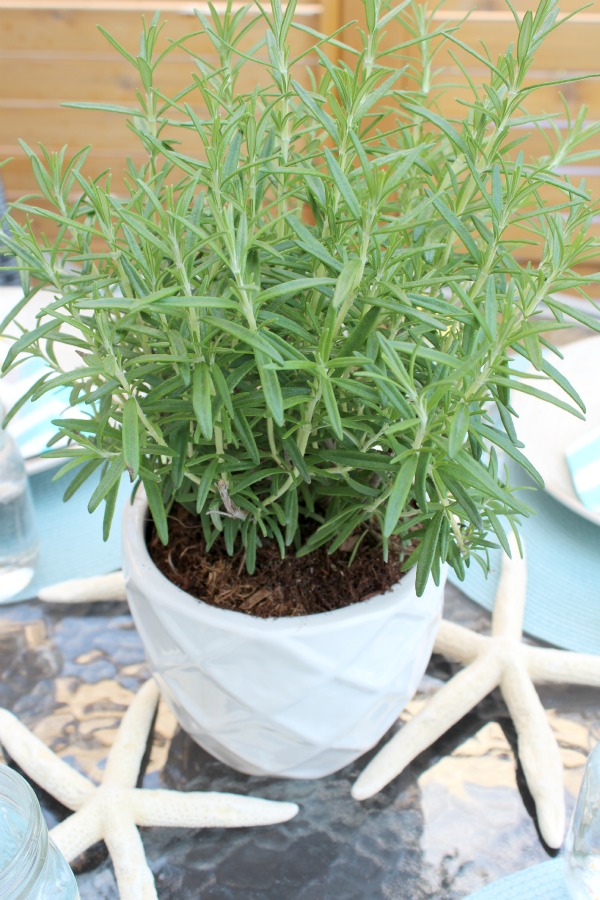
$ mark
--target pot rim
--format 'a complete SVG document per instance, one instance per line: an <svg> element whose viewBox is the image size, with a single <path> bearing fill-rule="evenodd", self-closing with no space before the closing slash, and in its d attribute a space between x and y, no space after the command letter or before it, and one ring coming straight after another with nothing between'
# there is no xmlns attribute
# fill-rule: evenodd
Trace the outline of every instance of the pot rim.
<svg viewBox="0 0 600 900"><path fill-rule="evenodd" d="M148 504L145 493L141 485L132 501L125 504L123 515L123 559L126 584L134 577L137 582L141 580L147 582L149 595L161 597L160 603L201 613L207 623L222 627L226 622L229 629L270 631L279 633L342 628L355 625L358 618L378 616L401 603L428 603L425 595L417 599L415 591L416 566L412 568L386 592L339 609L295 617L263 618L246 613L215 607L184 591L168 579L156 566L148 551L145 538L145 524L147 520ZM445 581L447 566L442 571L441 584Z"/></svg>

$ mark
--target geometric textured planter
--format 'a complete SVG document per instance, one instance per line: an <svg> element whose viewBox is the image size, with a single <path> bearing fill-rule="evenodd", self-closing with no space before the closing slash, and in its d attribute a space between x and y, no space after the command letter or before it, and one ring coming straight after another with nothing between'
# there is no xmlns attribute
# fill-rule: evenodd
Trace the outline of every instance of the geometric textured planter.
<svg viewBox="0 0 600 900"><path fill-rule="evenodd" d="M429 660L442 610L443 587L430 582L424 595L417 599L414 589L414 571L408 573L391 591L344 609L296 618L262 619L206 605L172 584L155 568L144 543L148 504L139 490L133 505L126 504L123 529L124 567L129 605L151 667L162 692L184 730L210 754L241 772L295 778L317 778L339 770L376 745L415 693Z"/></svg>

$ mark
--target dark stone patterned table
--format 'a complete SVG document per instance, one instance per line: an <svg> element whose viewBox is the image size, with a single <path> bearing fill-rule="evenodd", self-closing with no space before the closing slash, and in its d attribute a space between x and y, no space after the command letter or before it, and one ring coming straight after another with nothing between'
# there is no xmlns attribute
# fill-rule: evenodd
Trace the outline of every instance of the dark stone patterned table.
<svg viewBox="0 0 600 900"><path fill-rule="evenodd" d="M161 900L424 900L458 900L488 881L549 858L537 831L531 800L515 759L515 732L497 691L425 753L380 795L362 804L350 799L350 787L368 757L332 776L314 782L278 780L240 775L212 759L178 728L168 709L161 703L143 777L143 785L188 790L221 790L299 802L300 814L290 822L274 827L232 830L143 829L142 836ZM114 733L134 693L148 675L141 645L125 603L82 604L68 607L31 602L0 607L0 705L10 709L60 756L95 781L99 779ZM600 696L594 689L551 687L540 691L562 749L569 814L578 791L589 746L599 737ZM113 900L119 896L105 845L99 844L74 863L82 900ZM490 617L451 587L447 587L446 616L484 631ZM454 670L447 661L435 656L409 714ZM38 792L49 827L62 819L68 812L42 791Z"/></svg>

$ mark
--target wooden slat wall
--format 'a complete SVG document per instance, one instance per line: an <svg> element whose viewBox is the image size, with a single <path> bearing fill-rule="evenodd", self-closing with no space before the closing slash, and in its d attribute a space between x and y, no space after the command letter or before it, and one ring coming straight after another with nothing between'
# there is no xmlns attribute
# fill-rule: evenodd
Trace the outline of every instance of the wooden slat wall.
<svg viewBox="0 0 600 900"><path fill-rule="evenodd" d="M39 140L53 150L67 144L74 149L88 143L94 145L87 171L100 171L110 166L118 173L127 155L135 155L136 146L122 116L65 109L61 102L85 100L128 104L136 87L134 72L97 31L100 23L133 53L138 47L142 13L149 19L158 8L167 22L164 38L176 38L197 29L194 7L202 7L202 0L64 0L55 4L47 0L0 0L0 159L15 158L1 171L10 200L20 196L33 188L31 170L16 140L21 138L34 146ZM598 71L600 38L600 0L561 28L538 54L531 77L538 81ZM470 20L461 27L461 37L476 47L485 42L493 59L515 36L515 26L505 0L449 0L436 12L436 26L455 26L475 4ZM299 21L320 31L331 32L345 23L364 20L363 0L324 0L320 2L299 2ZM590 120L600 120L600 79L566 85L561 89L573 112L586 103ZM463 76L444 49L436 59L436 64L445 66L443 79L460 85L447 94L443 104L444 113L460 118L459 98L468 98ZM161 87L167 94L188 83L192 64L184 51L173 54L163 66ZM557 125L565 127L565 111L557 89L549 88L531 98L530 107L534 113L558 113ZM600 197L600 159L583 162L569 172L577 179L584 177L594 197ZM531 132L524 147L533 153L544 152L543 140L538 132ZM390 46L405 38L398 25L389 25L386 40ZM477 81L484 77L484 70L466 58L470 75ZM519 13L536 6L536 0L514 0ZM311 39L298 30L294 38L300 51ZM562 0L563 14L579 7L579 0ZM248 67L248 82L260 80L260 66ZM210 56L211 48L198 37L194 48ZM344 39L351 43L358 40L352 25L344 32Z"/></svg>
<svg viewBox="0 0 600 900"><path fill-rule="evenodd" d="M550 36L537 54L529 78L537 83L600 71L600 0L594 0L591 6L568 22ZM485 44L493 61L516 37L516 28L512 14L504 0L448 0L435 14L435 25L439 28L457 26L468 10L472 10L468 20L460 28L459 38L481 53ZM567 102L570 113L574 116L583 104L587 107L588 120L600 120L600 77L555 88L546 88L533 95L526 105L532 113L554 115L554 122L563 133L567 125L567 116L561 92ZM444 114L460 120L464 109L458 101L472 99L463 76L445 47L435 58L435 68L444 67L436 81L456 85L444 95L440 107ZM588 190L596 200L600 198L600 136L582 148L598 152L598 157L563 170L575 181L585 178ZM530 129L522 148L526 154L537 155L547 153L547 145L539 131ZM487 74L484 67L452 45L451 50L460 57L474 82L482 82ZM342 16L346 22L357 20L364 23L363 0L343 0ZM410 37L397 25L388 27L383 46L391 47ZM537 7L537 0L513 0L513 4L519 14ZM561 17L583 5L577 0L561 0ZM350 28L344 40L355 45ZM600 267L600 259L591 269L596 272ZM600 235L600 221L594 229ZM551 135L550 123L544 133Z"/></svg>
<svg viewBox="0 0 600 900"><path fill-rule="evenodd" d="M126 156L135 156L138 149L136 140L126 127L125 117L116 114L68 109L60 105L66 101L87 101L135 105L135 91L138 87L135 70L115 51L98 30L100 24L134 55L138 52L143 14L150 21L155 11L159 9L166 24L161 39L162 45L200 28L193 9L208 12L205 2L178 0L65 0L56 4L43 0L0 0L0 159L13 158L1 171L8 199L16 199L34 188L31 168L18 144L20 138L34 147L39 141L54 151L66 144L74 151L87 144L94 146L85 170L91 175L112 166L115 172L121 171ZM160 86L165 93L172 94L190 83L194 64L184 51L176 51L162 64ZM300 23L318 30L322 25L333 28L339 12L334 1L331 6L313 2L299 2L297 18ZM189 46L205 58L214 59L214 51L206 38L193 38ZM312 40L301 31L295 31L295 49L300 53ZM248 67L247 83L260 81L261 70L259 65ZM246 43L254 43L259 33L258 25ZM308 80L299 69L299 80ZM217 9L225 7L222 2L216 2Z"/></svg>

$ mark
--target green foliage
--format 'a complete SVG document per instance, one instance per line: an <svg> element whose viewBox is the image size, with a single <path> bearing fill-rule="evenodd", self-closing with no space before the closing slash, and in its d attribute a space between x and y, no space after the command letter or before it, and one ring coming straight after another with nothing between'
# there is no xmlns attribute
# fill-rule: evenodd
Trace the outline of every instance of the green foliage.
<svg viewBox="0 0 600 900"><path fill-rule="evenodd" d="M92 179L84 174L87 151L36 154L26 146L44 204L30 198L15 205L26 225L10 217L5 249L17 257L28 302L43 287L57 297L40 315L39 327L15 341L5 368L16 365L18 353L44 356L56 374L38 383L34 399L58 384L71 386L71 403L86 410L86 418L56 421L57 434L72 440L66 471L81 462L76 488L100 466L102 475L89 507L106 503L105 534L109 529L121 472L144 485L161 539L168 541L168 512L175 499L199 514L209 546L221 531L230 550L243 544L252 571L257 545L270 538L302 555L325 543L333 552L353 532L379 534L385 557L392 534L413 543L419 591L446 561L461 575L472 556L485 564L490 533L506 545L500 515L514 527L528 510L505 479L497 450L523 462L510 404L511 389L546 396L537 385L560 376L542 355L548 331L565 327L572 313L557 295L567 289L585 295L585 281L575 267L598 252L598 243L585 233L595 209L583 185L574 185L556 169L585 157L580 145L599 132L579 114L542 159L526 162L517 144L541 124L526 108L535 87L526 77L540 43L558 25L556 0L543 0L535 13L516 18L516 43L495 61L460 40L460 28L440 37L425 4L366 0L367 29L350 66L326 55L342 38L313 35L319 74L308 89L296 81L304 56L293 59L294 3L269 5L199 19L219 58L214 65L194 54L194 34L183 43L197 70L188 89L169 99L160 91L160 67L176 45L158 53L159 21L145 26L137 57L106 36L138 73L137 107L104 107L127 116L146 161L128 165L125 192L111 190L111 173ZM488 72L484 86L474 86L459 120L443 118L432 67L439 41L471 54ZM81 366L63 373L55 350L62 341L80 351ZM411 38L392 50L381 38L398 18ZM247 62L263 58L261 86L242 81ZM508 363L514 352L532 363L533 374L521 375ZM543 244L541 264L522 262L531 241ZM299 517L315 520L314 532L302 544ZM533 318L543 302L555 316L549 325ZM35 239L31 221L48 225L46 239ZM254 29L267 36L245 51Z"/></svg>

